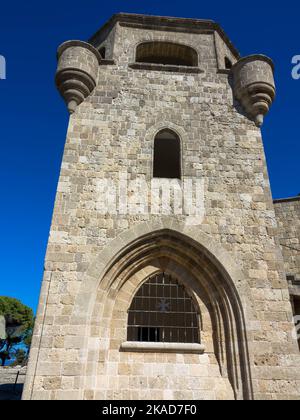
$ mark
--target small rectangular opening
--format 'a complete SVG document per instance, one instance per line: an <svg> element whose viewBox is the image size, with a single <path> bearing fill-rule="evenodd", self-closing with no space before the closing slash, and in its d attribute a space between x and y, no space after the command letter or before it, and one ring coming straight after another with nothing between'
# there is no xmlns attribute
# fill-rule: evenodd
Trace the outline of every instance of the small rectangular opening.
<svg viewBox="0 0 300 420"><path fill-rule="evenodd" d="M296 296L292 296L291 299L292 299L292 303L294 319L296 330L296 332L298 337L298 341L299 351L300 349L300 297Z"/></svg>

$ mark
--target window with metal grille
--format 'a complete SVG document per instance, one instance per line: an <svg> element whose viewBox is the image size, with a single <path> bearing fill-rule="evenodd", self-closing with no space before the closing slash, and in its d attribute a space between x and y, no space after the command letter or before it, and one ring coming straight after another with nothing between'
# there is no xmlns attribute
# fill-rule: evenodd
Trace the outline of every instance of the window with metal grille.
<svg viewBox="0 0 300 420"><path fill-rule="evenodd" d="M131 304L128 315L128 341L180 343L200 343L199 322L199 315L192 297L187 292L184 286L179 283L176 279L165 273L160 273L148 279L140 288L136 294Z"/></svg>
<svg viewBox="0 0 300 420"><path fill-rule="evenodd" d="M171 130L165 129L159 132L156 136L154 142L154 151L153 174L153 178L164 178L181 179L181 159L180 144L180 140L177 134Z"/></svg>

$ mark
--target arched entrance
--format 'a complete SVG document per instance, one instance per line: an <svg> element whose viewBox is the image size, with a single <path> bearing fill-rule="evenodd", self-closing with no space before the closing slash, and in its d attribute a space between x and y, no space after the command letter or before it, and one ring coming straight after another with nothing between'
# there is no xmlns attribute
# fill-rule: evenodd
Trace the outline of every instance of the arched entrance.
<svg viewBox="0 0 300 420"><path fill-rule="evenodd" d="M147 398L160 399L165 398L252 399L251 380L244 317L241 303L234 283L222 264L200 243L188 236L170 229L161 229L146 233L122 247L106 267L97 286L97 293L91 307L90 333L87 369L85 373L85 390L93 390L95 398ZM137 351L130 347L124 350L122 344L127 341L128 311L135 295L141 286L149 277L162 272L167 273L180 280L197 301L200 309L200 327L201 343L205 347L204 354L196 354L192 351L168 349L155 351L144 348Z"/></svg>

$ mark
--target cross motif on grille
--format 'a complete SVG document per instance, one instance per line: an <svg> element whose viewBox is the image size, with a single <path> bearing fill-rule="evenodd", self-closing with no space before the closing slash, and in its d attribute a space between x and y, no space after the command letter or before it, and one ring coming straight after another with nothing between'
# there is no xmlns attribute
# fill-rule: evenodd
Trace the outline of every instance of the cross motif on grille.
<svg viewBox="0 0 300 420"><path fill-rule="evenodd" d="M162 312L167 312L170 308L170 302L167 302L167 300L163 298L161 298L157 305L159 311Z"/></svg>

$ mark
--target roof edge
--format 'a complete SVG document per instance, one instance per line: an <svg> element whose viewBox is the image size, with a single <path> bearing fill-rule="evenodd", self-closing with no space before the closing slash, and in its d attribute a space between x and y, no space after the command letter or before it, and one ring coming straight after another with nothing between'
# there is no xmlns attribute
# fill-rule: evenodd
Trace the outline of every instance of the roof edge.
<svg viewBox="0 0 300 420"><path fill-rule="evenodd" d="M287 202L300 201L300 195L297 196L284 198L278 199L274 199L273 202L275 204L285 202Z"/></svg>
<svg viewBox="0 0 300 420"><path fill-rule="evenodd" d="M110 31L116 23L127 23L139 25L139 27L145 25L150 25L158 27L167 26L175 28L191 28L195 30L200 29L212 31L217 31L218 33L231 50L238 60L240 58L240 54L220 25L216 21L211 20L188 18L161 16L137 14L125 13L116 13L87 41L92 44L101 33L104 32Z"/></svg>

